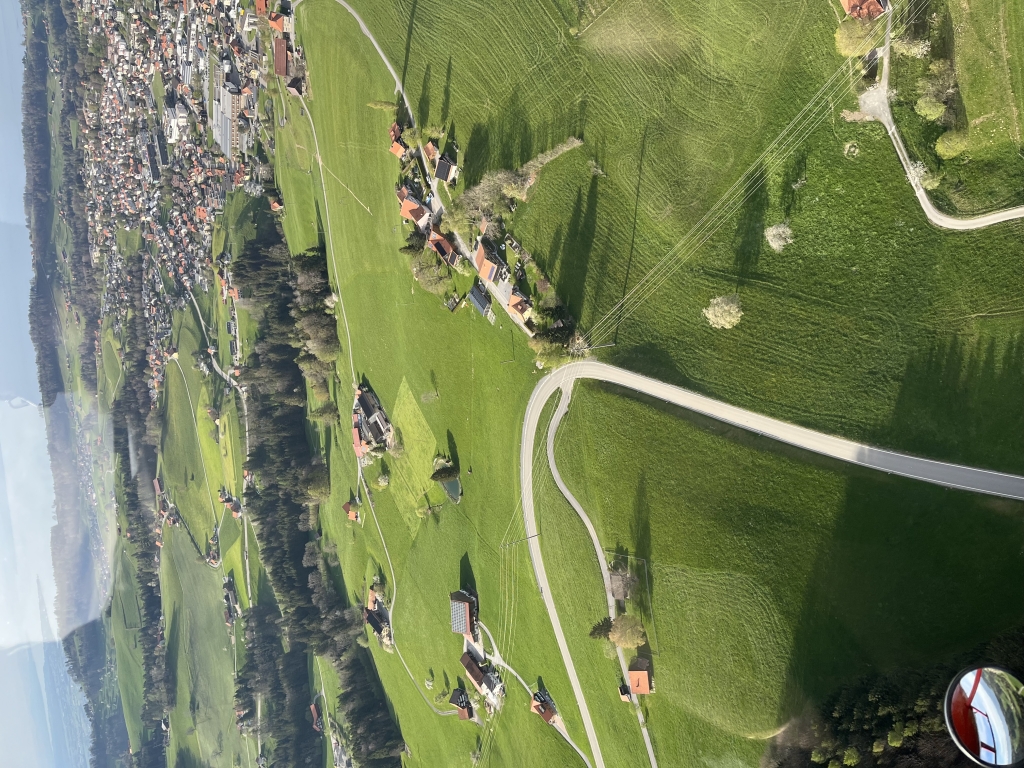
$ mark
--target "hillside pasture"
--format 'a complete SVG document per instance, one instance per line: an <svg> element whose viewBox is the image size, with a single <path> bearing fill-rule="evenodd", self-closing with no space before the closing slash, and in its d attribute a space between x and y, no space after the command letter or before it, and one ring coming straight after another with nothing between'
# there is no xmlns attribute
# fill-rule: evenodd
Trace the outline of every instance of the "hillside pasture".
<svg viewBox="0 0 1024 768"><path fill-rule="evenodd" d="M853 468L777 444L612 387L579 383L556 440L556 457L564 479L590 516L605 547L644 558L648 563L659 648L640 650L652 658L656 691L644 701L659 761L673 765L696 765L700 755L732 755L755 763L767 740L807 706L816 706L839 687L868 674L946 662L1024 620L1024 560L1019 547L1024 505L955 491ZM541 534L554 527L563 546L562 530L573 530L582 547L583 527L565 504L541 512ZM575 618L579 627L600 617L601 583L595 572L585 586L591 591L590 616ZM567 572L552 589L580 590ZM643 452L625 449L638 431L645 436ZM564 605L571 616L584 607L570 601Z"/></svg>
<svg viewBox="0 0 1024 768"><path fill-rule="evenodd" d="M436 297L416 287L406 254L398 253L407 232L399 220L394 192L398 163L386 150L390 114L365 105L390 98L393 87L373 48L348 14L335 3L311 0L298 8L297 32L311 66L312 99L306 102L317 128L331 219L320 193L319 168L313 165L317 212L335 235L327 256L332 281L344 301L353 343L356 377L368 379L402 435L406 453L400 458L384 456L392 482L384 491L373 487L381 462L366 471L376 510L376 523L362 493L361 524L348 522L340 506L358 491L350 437L345 429L326 435L327 458L332 471L332 498L320 511L325 548L335 549L341 569L331 569L350 602L364 601L366 587L376 574L384 578L383 594L397 596L394 622L397 641L414 679L410 679L400 660L371 644L374 660L411 753L407 763L429 766L462 762L477 748L486 753L485 766L524 761L576 764L579 759L556 733L528 710L526 693L508 676L509 699L492 733L452 717L437 717L424 701L465 676L458 660L462 649L449 627L448 594L472 578L481 595L481 616L501 644L501 651L531 685L541 681L555 696L569 731L580 745L586 742L565 672L537 590L526 586L530 565L524 548L503 550L500 543L516 510L516 453L522 410L536 377L522 337L513 341L501 322L492 326L466 307L450 314ZM459 506L446 503L425 519L414 515L424 492L436 493L428 479L435 450L452 457L461 469L465 494ZM279 148L276 172L286 199L285 229L293 252L315 244L317 228L301 226L293 240L293 216L310 214L289 197L289 178L308 185L307 165L289 169ZM338 325L342 344L335 398L341 413L348 413L352 400L345 327ZM278 133L277 147L284 148L288 132L300 124L299 103L290 96L288 125ZM395 572L393 577L376 524L380 525ZM423 682L433 676L435 689L428 691ZM351 71L366 73L357 79L344 76Z"/></svg>
<svg viewBox="0 0 1024 768"><path fill-rule="evenodd" d="M515 166L572 133L584 135L584 147L549 164L511 219L511 229L549 275L584 331L594 326L647 274L657 274L662 283L600 341L616 345L599 353L602 358L783 419L854 438L880 434L923 361L939 359L947 348L959 349L945 378L970 377L970 365L993 343L993 386L1024 385L1012 363L1024 328L1024 296L1017 276L1024 267L1024 240L1019 222L972 233L941 232L927 224L886 134L878 125L845 123L840 110L856 108L856 77L792 154L778 156L733 199L738 207L701 247L659 266L659 261L713 206L834 72L848 68L834 48L835 15L826 4L786 5L766 18L745 1L713 6L696 2L637 0L612 5L584 32L577 17L560 17L521 3L493 3L483 20L452 3L355 3L402 76L420 122L442 124L458 138L464 180L471 184L490 168ZM1024 433L1015 408L1009 420L981 405L960 412L958 429L920 423L886 436L887 444L945 458L1004 468L1024 467L1015 436ZM742 323L727 332L710 328L700 312L713 297L739 292L745 313ZM629 53L601 39L602 27L645 26L660 29L655 50ZM770 251L762 231L787 219L795 240L780 253ZM451 68L431 43L442 33L467 42L452 53ZM502 57L491 56L493 37L502 38ZM969 448L967 434L987 437Z"/></svg>
<svg viewBox="0 0 1024 768"><path fill-rule="evenodd" d="M168 754L169 764L187 759L189 755L212 768L255 765L254 745L247 745L239 733L234 720L234 673L236 660L230 633L224 622L220 572L210 568L199 558L185 530L170 529L165 533L161 571L162 596L164 603L168 680L175 706L170 710L171 738Z"/></svg>

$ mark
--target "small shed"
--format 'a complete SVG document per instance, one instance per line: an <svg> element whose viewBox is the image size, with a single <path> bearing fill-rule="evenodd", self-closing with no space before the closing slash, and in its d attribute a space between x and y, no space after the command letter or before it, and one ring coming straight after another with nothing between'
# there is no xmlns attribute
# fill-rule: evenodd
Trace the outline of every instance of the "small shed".
<svg viewBox="0 0 1024 768"><path fill-rule="evenodd" d="M486 291L480 283L476 283L470 291L468 295L471 303L474 307L482 316L487 317L490 310L491 301Z"/></svg>
<svg viewBox="0 0 1024 768"><path fill-rule="evenodd" d="M343 510L345 511L348 520L353 521L358 521L358 512L353 506L351 502L346 502L343 506Z"/></svg>
<svg viewBox="0 0 1024 768"><path fill-rule="evenodd" d="M650 661L643 658L638 658L633 661L628 671L630 692L635 695L644 695L652 693L650 670Z"/></svg>

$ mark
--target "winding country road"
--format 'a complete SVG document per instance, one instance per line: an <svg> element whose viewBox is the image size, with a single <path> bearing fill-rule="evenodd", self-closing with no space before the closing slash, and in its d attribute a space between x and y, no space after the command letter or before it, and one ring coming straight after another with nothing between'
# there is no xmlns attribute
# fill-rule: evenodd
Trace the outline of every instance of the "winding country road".
<svg viewBox="0 0 1024 768"><path fill-rule="evenodd" d="M602 572L610 614L614 614L607 565L595 528L581 506L562 481L554 460L554 438L557 427L567 410L573 384L579 379L591 379L619 385L732 425L810 451L853 464L950 488L1024 500L1024 477L912 456L825 434L743 409L621 368L590 360L568 364L546 376L536 385L527 407L523 427L520 457L522 505L527 540L535 577L550 618L580 711L596 765L601 768L604 764L596 734L560 621L547 577L539 541L533 490L533 462L536 434L544 406L556 391L561 390L562 396L549 428L547 446L549 464L557 485L584 523L591 538ZM652 766L656 765L650 740L638 709L640 721ZM620 654L620 666L625 663Z"/></svg>
<svg viewBox="0 0 1024 768"><path fill-rule="evenodd" d="M860 109L881 123L886 128L901 163L929 222L940 228L959 231L977 230L995 224L1024 218L1024 205L973 217L960 217L944 214L935 207L923 185L919 174L913 171L913 163L895 124L891 111L889 99L889 87L891 32L894 9L888 13L885 43L883 47L883 66L881 82L860 96Z"/></svg>

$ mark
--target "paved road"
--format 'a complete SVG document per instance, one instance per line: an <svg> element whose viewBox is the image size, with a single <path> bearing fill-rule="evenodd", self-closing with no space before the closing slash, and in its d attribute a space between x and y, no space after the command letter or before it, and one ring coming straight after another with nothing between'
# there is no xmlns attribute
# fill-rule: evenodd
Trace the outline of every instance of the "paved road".
<svg viewBox="0 0 1024 768"><path fill-rule="evenodd" d="M829 457L877 470L951 488L1008 498L1024 500L1024 477L1020 476L923 458L879 448L819 432L746 410L636 373L599 362L588 360L569 364L541 380L535 389L528 407L524 433L532 424L535 430L540 408L556 389L571 387L573 381L580 378L602 380L632 389L732 425Z"/></svg>
<svg viewBox="0 0 1024 768"><path fill-rule="evenodd" d="M891 27L894 10L889 10L887 23L886 40L883 49L883 71L881 83L862 95L860 102L861 111L869 114L884 125L891 139L909 180L928 220L935 226L951 230L964 231L979 229L999 223L1024 218L1024 205L973 217L958 217L945 214L936 209L918 177L911 170L912 162L894 122L889 103L889 84Z"/></svg>
<svg viewBox="0 0 1024 768"><path fill-rule="evenodd" d="M539 544L533 501L533 462L535 436L543 406L554 391L563 385L563 379L570 385L573 378L563 376L567 366L543 378L534 390L527 407L523 428L520 457L522 505L527 540L535 578L548 613L581 716L596 768L604 768L604 762L596 732L567 643L552 596ZM552 386L545 386L550 381Z"/></svg>
<svg viewBox="0 0 1024 768"><path fill-rule="evenodd" d="M826 456L873 469L947 487L1016 499L1024 499L1024 477L926 459L877 448L812 430L759 414L623 369L595 361L586 360L568 364L543 378L534 389L525 413L520 454L522 506L528 544L535 577L555 632L557 642L573 688L597 767L604 766L597 737L552 596L539 543L533 491L533 460L536 434L543 406L558 389L563 393L548 435L548 458L557 485L586 524L600 564L607 594L609 590L609 578L602 548L593 525L560 477L553 456L554 431L565 412L573 384L579 379L594 379L623 386L732 425ZM646 729L644 733L652 764L656 766Z"/></svg>
<svg viewBox="0 0 1024 768"><path fill-rule="evenodd" d="M562 479L555 460L554 443L558 427L568 410L571 393L571 385L567 385L563 390L563 394L549 425L547 437L547 453L548 463L557 487L577 513L586 527L595 550L605 590L609 618L614 620L617 614L614 597L612 593L608 565L596 530L587 514ZM651 768L659 768L642 710L636 695L630 693L630 699L634 706L647 752ZM622 679L628 681L628 667L622 648L616 648Z"/></svg>
<svg viewBox="0 0 1024 768"><path fill-rule="evenodd" d="M534 692L518 672L504 660L490 631L482 622L478 622L479 626L487 635L491 643L492 653L486 655L493 664L509 671L526 691L528 695L532 698ZM569 745L574 749L584 762L587 768L592 768L589 758L572 739L569 735L560 716L556 718L552 724Z"/></svg>

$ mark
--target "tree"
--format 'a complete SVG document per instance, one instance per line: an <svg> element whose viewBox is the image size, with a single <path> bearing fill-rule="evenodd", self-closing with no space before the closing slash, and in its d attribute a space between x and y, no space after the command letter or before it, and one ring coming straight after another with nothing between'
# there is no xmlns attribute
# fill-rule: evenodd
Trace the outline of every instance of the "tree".
<svg viewBox="0 0 1024 768"><path fill-rule="evenodd" d="M936 144L936 151L939 156L946 160L952 159L958 156L968 149L968 135L967 131L961 130L949 131L940 136Z"/></svg>
<svg viewBox="0 0 1024 768"><path fill-rule="evenodd" d="M460 475L458 468L453 465L446 465L440 467L433 472L430 479L434 481L442 483L448 481L458 479Z"/></svg>
<svg viewBox="0 0 1024 768"><path fill-rule="evenodd" d="M851 18L842 22L835 33L836 48L840 55L848 57L861 57L867 55L873 48L877 47L876 30L876 24Z"/></svg>
<svg viewBox="0 0 1024 768"><path fill-rule="evenodd" d="M938 121L945 113L946 109L946 105L931 95L925 95L918 99L915 105L915 111L924 118L931 121Z"/></svg>
<svg viewBox="0 0 1024 768"><path fill-rule="evenodd" d="M608 637L616 645L621 648L635 648L645 643L645 632L641 621L637 618L627 614L619 615L613 622Z"/></svg>
<svg viewBox="0 0 1024 768"><path fill-rule="evenodd" d="M702 311L703 314L713 328L720 329L727 329L737 326L743 314L738 293L727 296L717 297L711 300L709 306Z"/></svg>
<svg viewBox="0 0 1024 768"><path fill-rule="evenodd" d="M602 617L592 628L589 634L592 639L608 639L612 628L612 621L610 617Z"/></svg>

